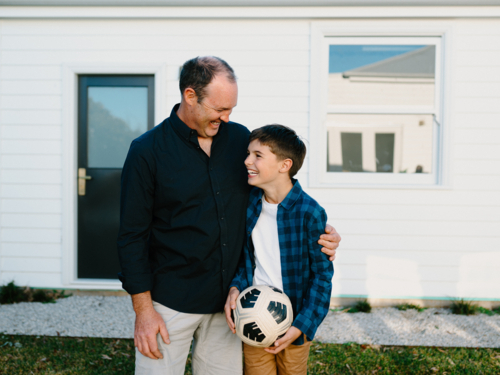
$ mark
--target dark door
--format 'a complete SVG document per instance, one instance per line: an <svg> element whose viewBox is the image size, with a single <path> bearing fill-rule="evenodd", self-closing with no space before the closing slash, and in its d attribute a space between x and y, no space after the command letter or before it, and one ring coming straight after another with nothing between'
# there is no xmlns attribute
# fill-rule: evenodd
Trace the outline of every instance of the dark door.
<svg viewBox="0 0 500 375"><path fill-rule="evenodd" d="M85 76L79 78L78 119L79 132L78 149L78 242L77 270L78 278L117 279L117 274L120 270L117 253L116 242L119 224L119 204L121 172L131 141L154 126L154 76Z"/></svg>

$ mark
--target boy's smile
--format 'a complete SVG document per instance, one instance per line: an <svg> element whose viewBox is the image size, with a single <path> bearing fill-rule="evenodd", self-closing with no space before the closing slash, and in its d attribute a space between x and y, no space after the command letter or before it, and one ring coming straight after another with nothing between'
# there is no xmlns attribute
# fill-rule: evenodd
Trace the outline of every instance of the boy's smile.
<svg viewBox="0 0 500 375"><path fill-rule="evenodd" d="M260 143L259 140L253 140L248 147L248 155L245 161L245 166L247 167L248 175L248 184L262 188L270 186L277 182L281 175L280 171L283 166L283 161L279 161L277 157L268 146Z"/></svg>

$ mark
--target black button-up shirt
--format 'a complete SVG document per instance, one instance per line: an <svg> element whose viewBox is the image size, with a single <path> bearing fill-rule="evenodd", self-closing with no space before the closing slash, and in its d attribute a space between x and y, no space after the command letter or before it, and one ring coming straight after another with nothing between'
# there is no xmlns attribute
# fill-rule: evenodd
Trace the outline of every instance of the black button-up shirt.
<svg viewBox="0 0 500 375"><path fill-rule="evenodd" d="M122 271L119 276L125 290L131 294L151 291L153 300L175 310L187 313L213 313L222 311L230 284L237 268L244 241L245 217L249 188L247 182L247 173L244 163L247 153L249 132L244 126L234 123L221 123L217 135L213 137L210 158L199 146L197 133L180 120L176 113L178 104L167 119L132 142L122 173L120 225L118 248Z"/></svg>

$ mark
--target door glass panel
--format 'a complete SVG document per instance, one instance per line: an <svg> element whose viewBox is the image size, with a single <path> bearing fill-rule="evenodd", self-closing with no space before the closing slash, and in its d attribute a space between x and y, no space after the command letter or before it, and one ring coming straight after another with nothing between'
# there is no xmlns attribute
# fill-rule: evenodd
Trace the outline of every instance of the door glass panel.
<svg viewBox="0 0 500 375"><path fill-rule="evenodd" d="M435 61L436 49L435 45L329 45L329 65L328 104L334 106L434 106L435 76Z"/></svg>
<svg viewBox="0 0 500 375"><path fill-rule="evenodd" d="M131 142L140 135L147 131L148 110L147 99L147 87L99 87L88 87L88 168L122 168Z"/></svg>
<svg viewBox="0 0 500 375"><path fill-rule="evenodd" d="M327 172L366 172L389 173L432 173L432 159L434 124L432 115L418 114L414 115L406 114L328 114L326 125L328 134L327 167Z"/></svg>

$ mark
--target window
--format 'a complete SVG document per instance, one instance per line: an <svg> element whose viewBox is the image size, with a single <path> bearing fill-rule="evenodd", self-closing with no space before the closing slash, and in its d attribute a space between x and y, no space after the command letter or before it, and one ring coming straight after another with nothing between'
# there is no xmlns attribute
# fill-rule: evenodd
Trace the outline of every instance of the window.
<svg viewBox="0 0 500 375"><path fill-rule="evenodd" d="M440 101L442 88L440 67L441 37L333 37L323 36L321 45L320 72L316 77L320 81L318 98L323 105L316 107L321 111L319 123L310 125L320 127L319 139L323 142L317 145L325 152L318 152L316 176L321 184L435 185L438 181L441 110Z"/></svg>

